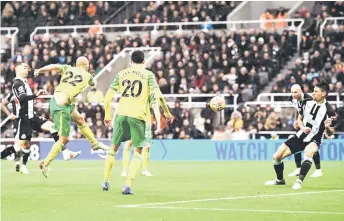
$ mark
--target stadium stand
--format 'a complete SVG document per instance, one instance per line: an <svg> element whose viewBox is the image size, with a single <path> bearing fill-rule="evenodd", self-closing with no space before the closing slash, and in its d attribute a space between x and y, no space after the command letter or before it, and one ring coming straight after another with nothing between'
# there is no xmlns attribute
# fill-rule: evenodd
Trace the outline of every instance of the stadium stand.
<svg viewBox="0 0 344 221"><path fill-rule="evenodd" d="M247 33L243 32L234 32L228 37L223 32L222 36L211 35L201 32L192 37L175 37L161 36L155 41L149 41L151 46L161 46L163 50L163 60L158 60L149 68L156 73L159 84L163 93L188 93L192 91L203 93L215 93L219 92L230 93L241 93L241 101L251 100L268 81L276 75L287 58L292 55L293 51L288 49L293 45L292 38L287 30L281 35L275 32L271 33L251 30ZM29 63L31 69L35 69L51 63L73 64L77 56L85 55L92 61L90 71L95 74L112 59L112 54L117 54L123 47L137 47L147 45L148 41L140 39L127 37L113 42L108 42L103 34L87 38L81 36L74 39L71 35L66 39L60 39L57 33L51 36L45 36L41 39L37 37L33 46L27 46L14 58L17 62L22 61ZM51 94L60 77L55 73L46 73L31 84L36 91L38 87L43 87ZM14 76L13 64L7 66L2 64L8 80ZM173 128L182 126L182 120L176 120ZM97 119L93 119L93 123L96 124ZM10 82L5 89L10 88ZM102 131L102 136L108 133ZM170 134L176 132L169 130ZM90 117L86 112L86 118ZM188 123L193 126L192 121Z"/></svg>
<svg viewBox="0 0 344 221"><path fill-rule="evenodd" d="M323 79L330 83L330 92L334 92L343 93L344 75L344 24L343 20L338 20L336 23L328 22L324 31L324 36L320 37L320 26L327 17L332 16L343 16L344 12L344 7L343 2L317 2L314 11L309 11L305 8L301 8L296 14L297 17L306 19L303 31L303 38L301 44L301 56L296 60L293 68L289 69L285 75L285 77L279 76L278 82L274 85L271 92L276 93L285 93L289 91L291 85L296 83L302 85L303 90L308 93L312 92L314 86L322 79ZM344 131L344 122L342 117L339 118L335 127L337 131ZM339 114L339 116L343 116L343 106L337 110L337 108L334 104L333 107ZM335 99L332 97L328 97L330 101ZM339 99L344 100L343 95Z"/></svg>
<svg viewBox="0 0 344 221"><path fill-rule="evenodd" d="M156 46L162 47L163 57L147 67L156 73L156 78L162 91L166 94L203 93L218 93L239 94L239 103L253 100L269 81L277 76L281 69L295 52L297 45L296 34L293 29L285 30L280 34L273 30L269 32L251 29L234 31L229 34L223 33L219 35L211 34L204 32L196 32L194 36L164 35L154 41L146 38L122 37L112 41L107 40L106 34L96 34L90 31L88 36L75 36L71 35L65 38L56 33L41 37L35 36L33 45L27 45L17 52L15 57L6 63L1 63L1 70L4 75L1 90L5 96L9 92L14 74L14 62L23 61L27 62L32 70L51 63L73 64L77 56L85 55L92 61L90 72L96 74L117 54L125 47ZM180 101L177 100L173 112L174 116L178 116L172 125L168 127L165 121L163 127L167 133L165 137L186 139L191 138L208 138L212 136L214 131L233 131L239 133L252 132L270 130L292 130L293 119L281 119L278 114L280 110L267 105L248 109L242 106L238 109L239 113L233 114L231 109L226 110L226 127L217 127L214 121L214 113L209 108L205 108L199 117L194 117L190 110L180 108ZM168 5L159 5L155 2L151 2L137 14L127 23L142 23L170 21L206 21L204 14L209 14L211 20L225 20L225 15L236 6L230 2L218 2L190 5L190 3L180 2ZM111 134L111 129L104 127L102 123L104 111L101 105L94 106L88 103L79 103L78 109L83 114L98 138L107 137ZM30 86L36 90L40 87L45 88L51 95L60 78L56 73L46 73L34 81L30 78ZM103 94L94 88L87 96L89 101L101 102ZM279 81L273 92L287 92L289 88L284 82ZM288 78L280 80L290 81L293 74L298 75L299 59L296 67L287 74ZM49 117L47 110L42 108L40 103L36 103L38 111L44 116ZM299 76L302 80L312 78L313 73L307 71ZM76 138L81 136L73 125L72 136ZM10 137L12 131L8 128L3 134ZM172 13L177 6L180 14ZM309 64L318 65L316 58ZM275 11L278 17L283 10ZM308 83L302 83L306 89ZM337 74L337 79L344 75ZM239 124L240 118L244 122ZM102 5L106 8L107 2ZM309 71L314 67L309 66ZM206 98L199 101L207 101ZM311 82L308 87L310 90Z"/></svg>
<svg viewBox="0 0 344 221"><path fill-rule="evenodd" d="M227 1L201 2L202 1L196 2L186 1L184 2L180 1L176 2L150 1L148 5L142 8L142 10L136 13L134 17L125 20L124 23L130 23L134 24L145 23L154 23L175 22L208 21L225 21L227 16L240 2ZM223 28L223 25L218 25L214 27L210 25L209 29L218 28Z"/></svg>
<svg viewBox="0 0 344 221"><path fill-rule="evenodd" d="M94 2L76 1L61 2L57 1L15 1L4 3L1 19L2 27L19 27L20 30L19 35L19 42L24 43L28 41L30 33L38 26L72 25L90 25L96 20L103 20L121 6L125 3L121 1L99 1L95 3Z"/></svg>

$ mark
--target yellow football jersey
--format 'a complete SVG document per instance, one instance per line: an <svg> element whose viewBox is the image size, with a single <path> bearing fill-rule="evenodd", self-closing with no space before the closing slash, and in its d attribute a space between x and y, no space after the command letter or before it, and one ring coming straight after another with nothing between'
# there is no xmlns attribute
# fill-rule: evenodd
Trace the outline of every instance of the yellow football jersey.
<svg viewBox="0 0 344 221"><path fill-rule="evenodd" d="M111 89L116 91L120 91L121 97L118 105L116 110L116 114L119 115L131 117L141 120L147 121L148 117L150 117L150 95L156 91L154 90L160 90L155 80L152 72L147 70L143 68L143 65L136 65L121 71L116 76L114 81L111 85Z"/></svg>
<svg viewBox="0 0 344 221"><path fill-rule="evenodd" d="M71 101L73 101L76 96L83 92L86 87L86 86L94 84L93 77L90 73L83 69L66 65L62 65L60 70L61 74L61 79L59 85L56 87L55 92L63 92L69 95Z"/></svg>

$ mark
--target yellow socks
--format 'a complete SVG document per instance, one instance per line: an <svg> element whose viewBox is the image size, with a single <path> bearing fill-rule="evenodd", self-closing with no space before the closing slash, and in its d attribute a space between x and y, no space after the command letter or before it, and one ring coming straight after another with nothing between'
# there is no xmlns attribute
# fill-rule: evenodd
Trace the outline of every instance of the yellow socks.
<svg viewBox="0 0 344 221"><path fill-rule="evenodd" d="M148 167L148 165L150 154L150 147L148 146L149 147L144 147L142 151L142 171L146 171Z"/></svg>
<svg viewBox="0 0 344 221"><path fill-rule="evenodd" d="M126 143L123 150L123 156L122 160L123 172L128 172L130 163L130 149L131 143L130 146Z"/></svg>
<svg viewBox="0 0 344 221"><path fill-rule="evenodd" d="M64 146L64 144L63 144L59 141L57 141L53 146L50 151L48 155L45 159L44 161L44 165L47 166L51 163L52 160L56 158L56 157L60 152Z"/></svg>
<svg viewBox="0 0 344 221"><path fill-rule="evenodd" d="M135 151L134 154L134 156L130 165L129 169L129 173L127 177L126 184L126 185L130 187L132 184L132 182L135 177L137 173L140 169L142 161L142 154L139 153Z"/></svg>
<svg viewBox="0 0 344 221"><path fill-rule="evenodd" d="M110 177L111 175L111 171L113 166L115 162L115 153L113 149L110 149L108 153L107 154L106 161L105 159L104 176L104 182L109 182Z"/></svg>
<svg viewBox="0 0 344 221"><path fill-rule="evenodd" d="M92 146L96 146L98 143L98 142L95 137L92 131L88 125L84 122L83 125L79 126L78 127L79 130L81 134L85 136L86 139L90 142Z"/></svg>

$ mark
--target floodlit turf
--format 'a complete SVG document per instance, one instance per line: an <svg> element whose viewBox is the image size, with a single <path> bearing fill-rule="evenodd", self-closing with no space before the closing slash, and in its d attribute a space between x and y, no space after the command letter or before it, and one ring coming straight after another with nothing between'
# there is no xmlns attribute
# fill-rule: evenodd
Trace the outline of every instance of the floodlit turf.
<svg viewBox="0 0 344 221"><path fill-rule="evenodd" d="M263 185L265 181L274 177L273 167L270 162L151 162L150 166L151 172L156 176L150 177L137 176L133 188L136 195L132 196L122 196L120 191L125 179L119 176L121 162L116 162L112 177L111 188L109 192L102 192L101 187L103 179L103 161L72 161L68 162L58 161L53 162L53 166L48 179L43 177L37 167L38 162L30 161L28 167L32 174L25 175L14 172L13 162L3 161L1 170L2 176L1 188L2 194L2 221L111 221L116 220L123 221L132 220L143 221L147 220L168 221L186 220L191 221L236 220L250 220L261 221L272 220L276 221L305 220L317 221L330 220L344 220L344 175L343 171L344 162L322 162L324 177L318 178L307 178L303 189L298 191L290 190L295 178L286 177L287 186L267 187ZM294 168L294 162L286 162L285 175Z"/></svg>

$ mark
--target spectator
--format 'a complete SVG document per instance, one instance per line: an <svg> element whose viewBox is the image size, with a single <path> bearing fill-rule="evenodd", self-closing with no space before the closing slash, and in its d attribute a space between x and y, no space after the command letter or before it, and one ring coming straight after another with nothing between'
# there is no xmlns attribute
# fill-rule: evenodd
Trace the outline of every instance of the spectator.
<svg viewBox="0 0 344 221"><path fill-rule="evenodd" d="M239 131L243 128L244 122L243 122L241 113L237 111L234 111L231 116L231 120L230 121L233 128L233 130L234 132Z"/></svg>
<svg viewBox="0 0 344 221"><path fill-rule="evenodd" d="M279 20L286 19L287 19L287 15L288 16L285 9L283 8L279 8L276 18L277 19L281 19ZM275 23L275 27L276 29L281 28L285 28L287 25L287 23L282 21L281 22L277 22Z"/></svg>
<svg viewBox="0 0 344 221"><path fill-rule="evenodd" d="M87 94L87 102L92 103L103 103L104 101L104 97L103 93L100 90L99 91L95 85L94 87L92 87L90 91Z"/></svg>
<svg viewBox="0 0 344 221"><path fill-rule="evenodd" d="M268 29L272 28L272 22L268 22L268 20L270 20L274 19L273 15L271 14L269 10L265 11L265 12L261 14L260 19L262 21L261 26L262 29Z"/></svg>
<svg viewBox="0 0 344 221"><path fill-rule="evenodd" d="M102 27L99 21L100 20L95 20L94 23L95 24L91 26L88 32L90 36L97 35L99 35L103 33Z"/></svg>
<svg viewBox="0 0 344 221"><path fill-rule="evenodd" d="M97 12L97 8L95 4L92 2L91 1L86 9L86 11L89 17L91 17L91 18L95 16Z"/></svg>

